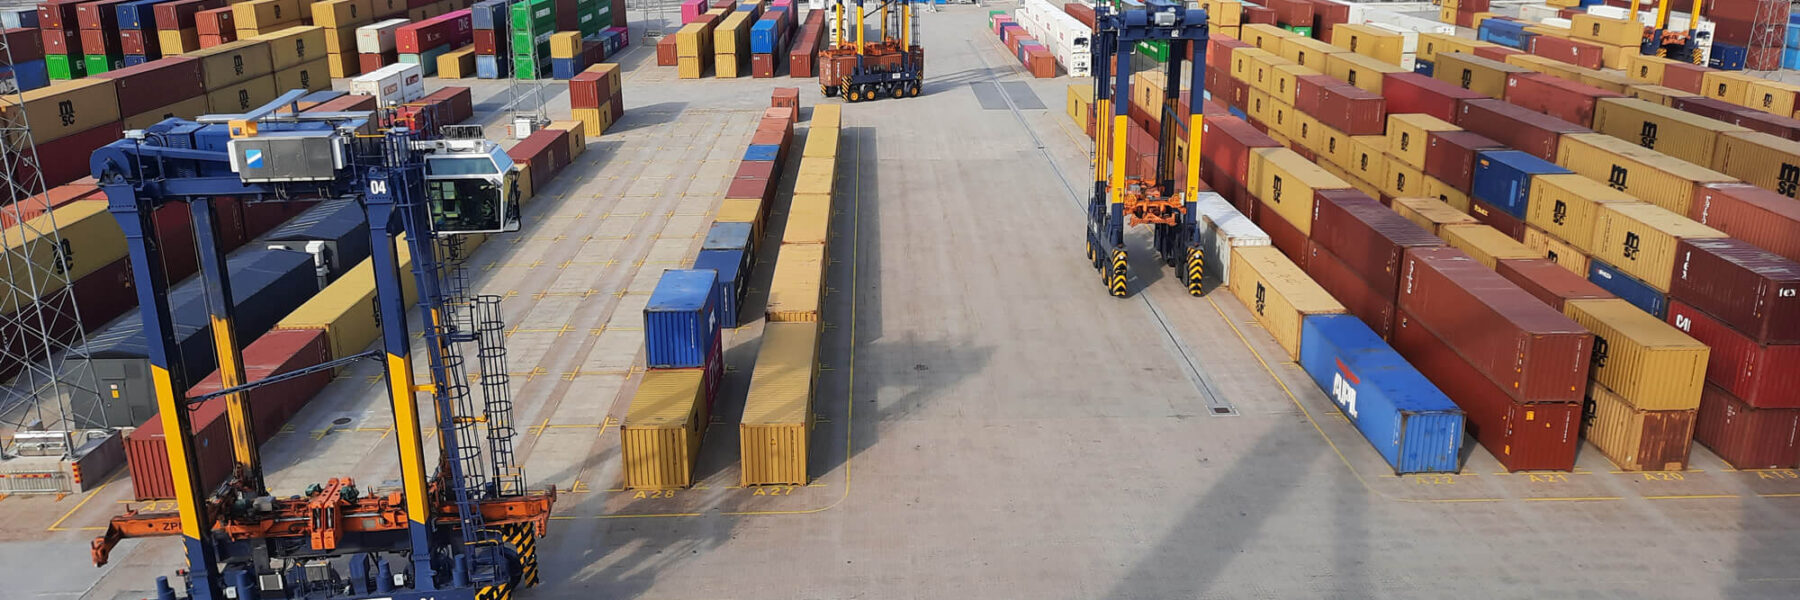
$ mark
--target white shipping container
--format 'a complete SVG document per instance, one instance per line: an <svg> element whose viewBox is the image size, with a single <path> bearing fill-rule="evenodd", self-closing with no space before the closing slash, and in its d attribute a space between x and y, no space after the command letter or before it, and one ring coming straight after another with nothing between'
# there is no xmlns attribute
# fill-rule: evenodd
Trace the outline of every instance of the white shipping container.
<svg viewBox="0 0 1800 600"><path fill-rule="evenodd" d="M1564 28L1566 29L1572 27L1572 20L1558 17L1553 17L1542 20L1542 24L1548 27Z"/></svg>
<svg viewBox="0 0 1800 600"><path fill-rule="evenodd" d="M1091 75L1091 29L1064 11L1059 4L1054 4L1045 0L1025 0L1015 11L1014 18L1035 39L1047 47L1070 76L1083 77Z"/></svg>
<svg viewBox="0 0 1800 600"><path fill-rule="evenodd" d="M395 50L397 46L396 41L396 33L397 29L409 23L408 19L391 19L356 28L356 46L359 53L376 54Z"/></svg>
<svg viewBox="0 0 1800 600"><path fill-rule="evenodd" d="M1268 246L1272 243L1268 235L1220 195L1213 192L1200 192L1195 206L1202 220L1202 238L1206 254L1203 260L1208 278L1216 278L1222 282L1229 282L1228 268L1233 247L1248 246Z"/></svg>
<svg viewBox="0 0 1800 600"><path fill-rule="evenodd" d="M1553 18L1558 18L1560 11L1558 8L1542 4L1526 4L1520 6L1520 16L1522 20L1541 23L1544 19Z"/></svg>
<svg viewBox="0 0 1800 600"><path fill-rule="evenodd" d="M1401 35L1403 39L1402 53L1407 54L1416 54L1418 42L1418 32L1406 29L1400 26L1383 23L1377 23L1373 22L1368 24L1371 28Z"/></svg>
<svg viewBox="0 0 1800 600"><path fill-rule="evenodd" d="M417 100L425 95L421 66L413 63L397 63L356 77L351 80L350 93L374 96L379 106L388 106Z"/></svg>

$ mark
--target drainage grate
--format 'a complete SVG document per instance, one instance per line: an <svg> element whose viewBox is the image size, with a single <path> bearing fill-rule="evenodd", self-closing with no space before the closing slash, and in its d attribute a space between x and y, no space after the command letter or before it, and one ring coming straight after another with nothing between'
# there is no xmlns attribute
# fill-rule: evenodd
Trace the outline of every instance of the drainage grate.
<svg viewBox="0 0 1800 600"><path fill-rule="evenodd" d="M1004 82L999 84L1000 88L1019 110L1043 110L1047 108L1027 83L1023 82Z"/></svg>

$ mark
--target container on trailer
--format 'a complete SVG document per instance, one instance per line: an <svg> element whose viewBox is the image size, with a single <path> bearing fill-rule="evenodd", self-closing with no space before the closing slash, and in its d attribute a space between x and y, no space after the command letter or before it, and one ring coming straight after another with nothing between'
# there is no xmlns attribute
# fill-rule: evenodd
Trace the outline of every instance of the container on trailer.
<svg viewBox="0 0 1800 600"><path fill-rule="evenodd" d="M1513 150L1500 151L1482 151L1478 153L1471 189L1471 195L1500 209L1515 218L1524 219L1528 212L1533 179L1540 176L1570 173L1569 170L1524 152Z"/></svg>
<svg viewBox="0 0 1800 600"><path fill-rule="evenodd" d="M1316 205L1314 221L1316 226L1312 239L1331 253L1381 296L1390 301L1395 297L1403 258L1408 248L1444 246L1444 242L1373 199L1359 194L1338 198L1322 198Z"/></svg>
<svg viewBox="0 0 1800 600"><path fill-rule="evenodd" d="M1473 131L1446 130L1429 132L1423 168L1424 173L1466 192L1471 189L1478 151L1506 149L1503 144Z"/></svg>
<svg viewBox="0 0 1800 600"><path fill-rule="evenodd" d="M1336 300L1344 305L1346 311L1362 321L1380 337L1386 339L1391 333L1396 311L1392 293L1385 294L1374 288L1341 259L1325 248L1316 240L1308 240L1306 244L1307 254L1303 269L1309 277Z"/></svg>
<svg viewBox="0 0 1800 600"><path fill-rule="evenodd" d="M1633 405L1630 401L1599 383L1591 383L1587 401L1584 436L1597 447L1619 468L1626 471L1681 471L1686 469L1696 421L1696 409L1655 410Z"/></svg>
<svg viewBox="0 0 1800 600"><path fill-rule="evenodd" d="M1758 343L1771 344L1800 343L1800 265L1739 240L1724 239L1682 239L1674 252L1670 296L1713 315Z"/></svg>
<svg viewBox="0 0 1800 600"><path fill-rule="evenodd" d="M1603 205L1613 203L1639 203L1635 197L1589 178L1574 174L1552 174L1534 177L1531 182L1530 197L1526 218L1527 222L1589 254L1595 252L1594 233L1597 228L1597 214Z"/></svg>
<svg viewBox="0 0 1800 600"><path fill-rule="evenodd" d="M1299 362L1316 384L1331 397L1341 411L1375 447L1396 473L1458 472L1464 425L1462 410L1364 324L1346 315L1313 315L1304 319Z"/></svg>
<svg viewBox="0 0 1800 600"><path fill-rule="evenodd" d="M1394 348L1422 374L1464 410L1468 431L1509 471L1536 470L1572 470L1578 450L1582 401L1524 403L1515 401L1502 386L1492 381L1435 334L1420 324L1417 318L1403 310L1397 320L1392 343Z"/></svg>
<svg viewBox="0 0 1800 600"><path fill-rule="evenodd" d="M1405 312L1415 315L1420 322L1516 400L1527 402L1579 402L1588 374L1588 359L1593 335L1461 251L1453 248L1417 248L1408 250L1398 303Z"/></svg>
<svg viewBox="0 0 1800 600"><path fill-rule="evenodd" d="M1611 203L1600 206L1596 213L1593 256L1605 261L1666 294L1677 267L1687 267L1683 260L1692 258L1681 254L1677 247L1680 241L1727 237L1724 233L1658 207L1642 203Z"/></svg>
<svg viewBox="0 0 1800 600"><path fill-rule="evenodd" d="M1323 314L1342 314L1347 310L1275 247L1236 247L1232 256L1230 287L1237 298L1242 302L1292 359L1298 358L1302 320L1306 315Z"/></svg>
<svg viewBox="0 0 1800 600"><path fill-rule="evenodd" d="M744 413L740 423L741 485L805 485L808 481L809 436L813 420L812 399L818 371L819 324L815 322L771 323L766 326L746 396Z"/></svg>
<svg viewBox="0 0 1800 600"><path fill-rule="evenodd" d="M1449 224L1472 224L1477 223L1475 218L1435 198L1421 197L1417 198L1393 198L1391 208L1399 215L1435 236L1441 226Z"/></svg>
<svg viewBox="0 0 1800 600"><path fill-rule="evenodd" d="M1457 123L1466 129L1483 135L1515 150L1521 151L1546 161L1554 161L1560 140L1565 134L1591 132L1585 127L1501 100L1483 99L1462 103Z"/></svg>
<svg viewBox="0 0 1800 600"><path fill-rule="evenodd" d="M1763 409L1753 408L1719 387L1708 384L1703 392L1694 435L1695 439L1706 446L1732 467L1738 469L1775 469L1800 467L1800 421L1800 409Z"/></svg>
<svg viewBox="0 0 1800 600"><path fill-rule="evenodd" d="M624 465L623 487L630 489L664 489L683 488L691 486L700 443L710 418L702 369L647 370L631 400L621 430L621 453Z"/></svg>
<svg viewBox="0 0 1800 600"><path fill-rule="evenodd" d="M1598 259L1591 259L1588 277L1590 281L1648 313L1660 317L1667 316L1668 297L1653 287Z"/></svg>
<svg viewBox="0 0 1800 600"><path fill-rule="evenodd" d="M1800 384L1800 344L1762 344L1707 313L1681 301L1671 301L1667 321L1682 331L1710 348L1706 377L1708 383L1719 386L1750 405L1759 408L1800 408L1800 395L1793 392Z"/></svg>
<svg viewBox="0 0 1800 600"><path fill-rule="evenodd" d="M1594 130L1688 162L1703 166L1712 165L1717 143L1722 132L1748 132L1747 128L1721 122L1676 109L1633 98L1607 98L1597 101L1593 124Z"/></svg>
<svg viewBox="0 0 1800 600"><path fill-rule="evenodd" d="M1608 299L1617 297L1589 281L1582 275L1573 273L1550 259L1542 258L1526 259L1505 259L1497 261L1496 272L1519 287L1558 311L1562 311L1566 302L1572 300Z"/></svg>
<svg viewBox="0 0 1800 600"><path fill-rule="evenodd" d="M1635 408L1647 410L1685 410L1697 407L1700 389L1704 382L1709 351L1707 346L1666 323L1623 300L1615 299L1569 300L1561 310L1595 335L1590 369L1591 379L1614 391Z"/></svg>
<svg viewBox="0 0 1800 600"><path fill-rule="evenodd" d="M780 248L768 295L766 315L770 322L811 322L820 320L823 290L823 278L826 265L826 246L822 244L787 244Z"/></svg>
<svg viewBox="0 0 1800 600"><path fill-rule="evenodd" d="M1631 142L1596 133L1566 135L1559 146L1557 164L1574 172L1605 183L1640 199L1679 214L1686 214L1704 184L1734 182L1735 178L1639 146Z"/></svg>

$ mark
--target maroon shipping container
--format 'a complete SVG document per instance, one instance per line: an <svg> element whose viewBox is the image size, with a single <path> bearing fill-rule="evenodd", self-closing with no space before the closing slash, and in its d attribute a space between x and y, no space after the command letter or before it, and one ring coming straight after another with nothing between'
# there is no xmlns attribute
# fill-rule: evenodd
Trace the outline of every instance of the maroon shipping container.
<svg viewBox="0 0 1800 600"><path fill-rule="evenodd" d="M132 55L160 56L160 44L155 30L126 29L119 32L120 48L125 54Z"/></svg>
<svg viewBox="0 0 1800 600"><path fill-rule="evenodd" d="M77 25L79 29L90 30L103 30L116 33L118 28L116 5L131 0L94 0L81 3L76 8Z"/></svg>
<svg viewBox="0 0 1800 600"><path fill-rule="evenodd" d="M1248 175L1249 158L1253 149L1281 147L1274 139L1257 130L1244 120L1233 117L1207 118L1202 123L1201 177L1208 185L1233 202L1241 212L1249 212L1254 201L1249 192Z"/></svg>
<svg viewBox="0 0 1800 600"><path fill-rule="evenodd" d="M1209 38L1206 61L1209 74L1215 71L1220 72L1229 78L1232 52L1239 48L1249 48L1254 46L1248 43L1226 35L1216 35Z"/></svg>
<svg viewBox="0 0 1800 600"><path fill-rule="evenodd" d="M359 53L358 57L360 72L364 73L368 73L397 62L398 53L394 51L379 53Z"/></svg>
<svg viewBox="0 0 1800 600"><path fill-rule="evenodd" d="M1758 408L1800 408L1800 345L1761 345L1702 311L1680 301L1671 301L1668 311L1668 322L1710 348L1706 379L1709 383L1720 386L1747 403Z"/></svg>
<svg viewBox="0 0 1800 600"><path fill-rule="evenodd" d="M245 381L252 382L332 361L328 339L322 330L312 329L270 330L242 350ZM247 393L254 408L252 415L253 430L258 443L265 443L281 430L283 425L331 381L331 372L324 371L255 389ZM216 370L187 391L188 398L214 393L223 389L220 371Z"/></svg>
<svg viewBox="0 0 1800 600"><path fill-rule="evenodd" d="M1270 237L1272 244L1298 266L1304 270L1307 264L1309 239L1297 228L1259 200L1251 197L1252 209L1252 220Z"/></svg>
<svg viewBox="0 0 1800 600"><path fill-rule="evenodd" d="M1345 307L1348 312L1360 319L1385 340L1391 336L1396 310L1392 295L1376 290L1341 259L1321 246L1318 239L1308 241L1308 251L1305 270L1308 276Z"/></svg>
<svg viewBox="0 0 1800 600"><path fill-rule="evenodd" d="M1458 119L1462 102L1486 98L1486 96L1419 73L1390 73L1383 76L1382 94L1386 100L1386 109L1389 114L1422 113L1453 123Z"/></svg>
<svg viewBox="0 0 1800 600"><path fill-rule="evenodd" d="M1311 75L1297 78L1295 108L1300 111L1317 119L1322 123L1347 135L1380 135L1385 131L1386 109L1386 100L1379 95L1350 85L1328 75Z"/></svg>
<svg viewBox="0 0 1800 600"><path fill-rule="evenodd" d="M1504 149L1504 145L1494 140L1471 131L1452 131L1429 132L1424 169L1425 174L1435 178L1466 194L1470 192L1476 161L1477 151L1489 149Z"/></svg>
<svg viewBox="0 0 1800 600"><path fill-rule="evenodd" d="M1424 327L1418 319L1403 308L1397 317L1391 341L1392 347L1464 411L1468 430L1508 471L1535 470L1572 470L1579 447L1579 433L1583 402L1516 403L1504 389L1488 379L1481 371L1460 356L1443 340ZM1587 383L1581 380L1582 394ZM1538 307L1548 308L1532 300Z"/></svg>
<svg viewBox="0 0 1800 600"><path fill-rule="evenodd" d="M75 29L68 30L52 29L40 29L43 51L47 54L81 54L81 30Z"/></svg>
<svg viewBox="0 0 1800 600"><path fill-rule="evenodd" d="M1800 409L1755 409L1716 386L1708 385L1703 388L1694 437L1733 467L1739 469L1793 468L1800 465Z"/></svg>
<svg viewBox="0 0 1800 600"><path fill-rule="evenodd" d="M1330 40L1336 24L1348 23L1349 19L1350 5L1332 0L1311 0L1314 6L1313 37L1320 40ZM1472 0L1463 0L1467 2Z"/></svg>
<svg viewBox="0 0 1800 600"><path fill-rule="evenodd" d="M1474 48L1473 53L1475 56L1505 63L1506 57L1517 54L1523 54L1524 52L1512 48L1501 46L1481 46Z"/></svg>
<svg viewBox="0 0 1800 600"><path fill-rule="evenodd" d="M1800 203L1789 197L1753 185L1740 183L1721 183L1703 185L1690 208L1688 217L1765 250L1793 261L1800 262Z"/></svg>
<svg viewBox="0 0 1800 600"><path fill-rule="evenodd" d="M1320 191L1314 209L1313 240L1339 260L1377 294L1391 302L1396 297L1402 260L1409 248L1440 247L1446 245L1442 240L1357 190Z"/></svg>
<svg viewBox="0 0 1800 600"><path fill-rule="evenodd" d="M1599 45L1572 39L1538 35L1529 40L1526 50L1531 54L1590 69L1601 69L1603 65L1603 48Z"/></svg>
<svg viewBox="0 0 1800 600"><path fill-rule="evenodd" d="M1710 70L1706 66L1678 63L1665 63L1662 86L1701 95L1702 81L1705 73Z"/></svg>
<svg viewBox="0 0 1800 600"><path fill-rule="evenodd" d="M85 54L104 54L110 56L122 55L116 30L111 32L100 30L80 30L79 34L81 51Z"/></svg>
<svg viewBox="0 0 1800 600"><path fill-rule="evenodd" d="M1540 73L1514 73L1508 75L1508 83L1505 94L1505 101L1529 110L1544 113L1555 118L1584 127L1591 127L1597 99L1604 98L1622 97L1618 93Z"/></svg>
<svg viewBox="0 0 1800 600"><path fill-rule="evenodd" d="M1418 318L1420 324L1433 332L1515 400L1526 402L1581 402L1585 393L1593 334L1455 248L1416 248L1407 250L1398 301L1402 309Z"/></svg>
<svg viewBox="0 0 1800 600"><path fill-rule="evenodd" d="M751 58L751 70L753 78L772 78L776 76L777 70L777 65L776 60L779 55L771 54L753 54Z"/></svg>
<svg viewBox="0 0 1800 600"><path fill-rule="evenodd" d="M1737 125L1791 140L1800 141L1800 121L1786 116L1776 115L1714 99L1695 96L1671 98L1671 107L1694 114Z"/></svg>
<svg viewBox="0 0 1800 600"><path fill-rule="evenodd" d="M227 6L216 8L200 10L195 13L195 26L199 35L204 36L218 36L225 42L234 41L236 37L235 21L232 7Z"/></svg>
<svg viewBox="0 0 1800 600"><path fill-rule="evenodd" d="M1474 13L1479 12L1488 12L1491 8L1491 2L1488 0L1464 0L1458 3L1457 10L1460 12Z"/></svg>
<svg viewBox="0 0 1800 600"><path fill-rule="evenodd" d="M474 29L471 35L472 44L477 55L498 55L499 51L499 41L498 37L502 34L490 29Z"/></svg>
<svg viewBox="0 0 1800 600"><path fill-rule="evenodd" d="M78 200L87 199L106 200L96 184L89 178L68 184L49 188L46 193L33 195L26 199L16 202L12 206L0 211L0 228L5 228L41 215L45 212L56 209Z"/></svg>
<svg viewBox="0 0 1800 600"><path fill-rule="evenodd" d="M472 12L468 9L463 9L419 22L401 26L395 33L397 52L413 54L447 45L456 47L468 44L472 34ZM566 30L576 29L572 26Z"/></svg>
<svg viewBox="0 0 1800 600"><path fill-rule="evenodd" d="M114 80L118 90L119 109L120 115L131 116L138 115L205 94L199 59L181 56L172 56L100 74L94 77Z"/></svg>
<svg viewBox="0 0 1800 600"><path fill-rule="evenodd" d="M156 25L157 30L175 30L196 28L196 20L195 16L199 11L219 8L227 6L226 0L178 0L153 5Z"/></svg>
<svg viewBox="0 0 1800 600"><path fill-rule="evenodd" d="M531 165L532 186L534 190L542 190L569 161L567 131L546 129L532 134L509 149L508 154L517 162L527 163Z"/></svg>
<svg viewBox="0 0 1800 600"><path fill-rule="evenodd" d="M72 342L78 324L81 331L92 332L138 304L132 289L132 278L129 260L122 258L95 271L72 283L70 296L76 306L81 307L79 324L69 311L46 311L49 321L41 324L41 329L53 338ZM30 356L32 351L27 347L37 334L27 335L19 331L20 321L16 319L0 319L0 349L9 352L8 356ZM0 379L10 378L23 368L21 361L11 360L0 364Z"/></svg>
<svg viewBox="0 0 1800 600"><path fill-rule="evenodd" d="M1554 163L1557 159L1556 152L1562 135L1572 133L1591 133L1589 128L1501 100L1482 99L1463 102L1456 123L1465 129L1485 136L1506 146Z"/></svg>
<svg viewBox="0 0 1800 600"><path fill-rule="evenodd" d="M124 446L135 498L139 500L171 499L175 496L176 483L169 465L163 425L158 414L127 435ZM229 424L223 401L206 402L190 412L189 416L197 465L197 476L203 488L215 487L229 476L233 467Z"/></svg>
<svg viewBox="0 0 1800 600"><path fill-rule="evenodd" d="M1669 294L1671 298L1687 303L1714 316L1759 343L1770 344L1800 343L1800 265L1735 238L1681 240L1677 247Z"/></svg>
<svg viewBox="0 0 1800 600"><path fill-rule="evenodd" d="M1314 15L1312 3L1308 0L1266 0L1267 6L1275 12L1277 23L1282 25L1311 27Z"/></svg>
<svg viewBox="0 0 1800 600"><path fill-rule="evenodd" d="M1084 3L1066 3L1062 6L1064 11L1092 29L1095 24L1095 16L1093 7Z"/></svg>
<svg viewBox="0 0 1800 600"><path fill-rule="evenodd" d="M47 188L62 185L91 175L88 160L93 151L107 144L122 138L123 130L120 122L113 122L81 132L46 142L38 142L36 146L37 170ZM35 167L22 161L18 153L5 153L4 160L14 161L9 170L20 180L27 180Z"/></svg>
<svg viewBox="0 0 1800 600"><path fill-rule="evenodd" d="M1781 61L1782 48L1777 41L1777 46L1763 47L1752 47L1748 49L1745 65L1746 70L1776 70L1782 68Z"/></svg>
<svg viewBox="0 0 1800 600"><path fill-rule="evenodd" d="M1523 221L1502 210L1480 199L1470 198L1470 215L1475 217L1478 221L1516 240L1522 241L1528 225Z"/></svg>
<svg viewBox="0 0 1800 600"><path fill-rule="evenodd" d="M1243 17L1242 24L1259 24L1278 25L1278 17L1273 9L1250 4L1243 4Z"/></svg>
<svg viewBox="0 0 1800 600"><path fill-rule="evenodd" d="M569 79L570 101L572 108L599 108L612 99L612 91L606 77L600 72L584 71Z"/></svg>
<svg viewBox="0 0 1800 600"><path fill-rule="evenodd" d="M89 0L46 0L37 4L38 20L38 27L47 30L74 30L78 29L77 9L79 4Z"/></svg>
<svg viewBox="0 0 1800 600"><path fill-rule="evenodd" d="M436 105L438 122L452 124L461 123L473 117L472 95L470 88L457 86L446 86L425 96L418 102Z"/></svg>
<svg viewBox="0 0 1800 600"><path fill-rule="evenodd" d="M664 36L658 39L656 46L656 64L659 66L677 66L678 62L678 50L675 36Z"/></svg>
<svg viewBox="0 0 1800 600"><path fill-rule="evenodd" d="M1497 261L1497 273L1559 312L1563 310L1564 303L1569 300L1598 299L1612 299L1616 296L1547 258L1528 259L1501 259Z"/></svg>
<svg viewBox="0 0 1800 600"><path fill-rule="evenodd" d="M319 104L302 112L339 112L372 110L376 108L375 96L347 94Z"/></svg>
<svg viewBox="0 0 1800 600"><path fill-rule="evenodd" d="M0 31L9 46L14 64L19 64L43 58L44 54L44 37L36 28L14 28Z"/></svg>

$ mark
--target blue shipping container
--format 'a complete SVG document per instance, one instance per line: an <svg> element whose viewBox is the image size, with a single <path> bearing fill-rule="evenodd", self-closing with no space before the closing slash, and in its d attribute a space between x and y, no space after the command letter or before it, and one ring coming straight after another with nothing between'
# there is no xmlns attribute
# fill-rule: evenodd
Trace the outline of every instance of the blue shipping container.
<svg viewBox="0 0 1800 600"><path fill-rule="evenodd" d="M1567 174L1571 171L1521 151L1507 150L1503 151L1478 151L1475 169L1472 180L1472 195L1520 219L1524 219L1527 210L1531 179L1534 175Z"/></svg>
<svg viewBox="0 0 1800 600"><path fill-rule="evenodd" d="M153 6L169 0L139 0L115 5L118 29L155 29L154 14Z"/></svg>
<svg viewBox="0 0 1800 600"><path fill-rule="evenodd" d="M505 29L507 13L509 3L501 0L484 0L471 5L471 22L473 29L483 29L488 30Z"/></svg>
<svg viewBox="0 0 1800 600"><path fill-rule="evenodd" d="M757 22L752 26L750 42L751 53L759 54L772 54L776 52L778 30L777 21L764 19Z"/></svg>
<svg viewBox="0 0 1800 600"><path fill-rule="evenodd" d="M551 62L552 78L560 80L566 80L572 78L587 67L580 58L552 58Z"/></svg>
<svg viewBox="0 0 1800 600"><path fill-rule="evenodd" d="M1488 19L1483 21L1478 31L1478 40L1489 42L1522 50L1528 46L1530 40L1536 35L1525 31L1525 24L1516 22L1494 19Z"/></svg>
<svg viewBox="0 0 1800 600"><path fill-rule="evenodd" d="M1708 66L1715 69L1731 71L1744 70L1747 58L1747 49L1742 46L1737 46L1715 41L1710 54Z"/></svg>
<svg viewBox="0 0 1800 600"><path fill-rule="evenodd" d="M348 94L347 92L334 90L321 90L312 92L301 97L298 101L303 102L321 103L336 99Z"/></svg>
<svg viewBox="0 0 1800 600"><path fill-rule="evenodd" d="M1464 412L1357 317L1350 315L1317 315L1304 317L1299 363L1398 474L1432 472L1457 472L1464 433Z"/></svg>
<svg viewBox="0 0 1800 600"><path fill-rule="evenodd" d="M779 158L780 146L776 144L753 144L748 147L742 160L749 161L777 161Z"/></svg>
<svg viewBox="0 0 1800 600"><path fill-rule="evenodd" d="M1800 69L1800 48L1790 47L1782 51L1782 69Z"/></svg>
<svg viewBox="0 0 1800 600"><path fill-rule="evenodd" d="M1790 22L1786 28L1785 41L1785 46L1790 49L1800 47L1800 24Z"/></svg>
<svg viewBox="0 0 1800 600"><path fill-rule="evenodd" d="M718 314L719 301L718 274L711 270L672 270L664 271L645 309L645 330L647 365L651 368L699 368L706 364L708 356L718 342L722 326Z"/></svg>
<svg viewBox="0 0 1800 600"><path fill-rule="evenodd" d="M1600 287L1659 319L1667 318L1667 300L1666 296L1648 284L1629 275L1597 259L1592 259L1590 266L1589 280Z"/></svg>
<svg viewBox="0 0 1800 600"><path fill-rule="evenodd" d="M701 250L693 263L694 270L711 270L717 273L717 285L720 297L719 308L720 321L723 328L734 328L739 326L738 317L744 293L742 264L749 253L741 249L735 250Z"/></svg>
<svg viewBox="0 0 1800 600"><path fill-rule="evenodd" d="M1434 64L1432 61L1421 59L1416 59L1413 71L1416 73L1430 77L1434 74Z"/></svg>
<svg viewBox="0 0 1800 600"><path fill-rule="evenodd" d="M353 197L324 201L306 210L264 236L269 246L312 254L321 287L369 257L371 252L367 217L361 205Z"/></svg>
<svg viewBox="0 0 1800 600"><path fill-rule="evenodd" d="M0 79L10 78L14 80L18 91L26 91L46 87L49 83L49 76L44 58L9 67L0 64Z"/></svg>
<svg viewBox="0 0 1800 600"><path fill-rule="evenodd" d="M12 8L0 10L0 28L10 29L17 28L38 28L38 16L35 8L26 7L24 8Z"/></svg>
<svg viewBox="0 0 1800 600"><path fill-rule="evenodd" d="M502 70L502 67L511 64L509 62L501 60L501 57L489 55L476 55L476 65L477 77L481 79L497 79L507 76Z"/></svg>
<svg viewBox="0 0 1800 600"><path fill-rule="evenodd" d="M713 251L731 251L739 253L740 264L735 272L750 273L753 268L755 242L751 239L752 227L751 223L717 223L713 224L701 248L702 253ZM739 298L743 295L740 289Z"/></svg>
<svg viewBox="0 0 1800 600"><path fill-rule="evenodd" d="M140 55L128 54L123 56L123 66L128 67L140 65L150 61L149 57L145 55Z"/></svg>

